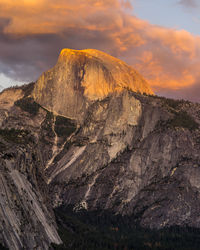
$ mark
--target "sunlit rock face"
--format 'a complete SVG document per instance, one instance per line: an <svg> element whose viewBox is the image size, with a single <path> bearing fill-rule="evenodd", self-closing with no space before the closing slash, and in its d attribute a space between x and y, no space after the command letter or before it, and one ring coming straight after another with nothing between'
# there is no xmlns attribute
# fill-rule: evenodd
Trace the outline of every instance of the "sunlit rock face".
<svg viewBox="0 0 200 250"><path fill-rule="evenodd" d="M0 104L1 108L8 109L12 107L14 103L14 102L23 97L23 91L20 89L10 88L12 89L9 89L0 93Z"/></svg>
<svg viewBox="0 0 200 250"><path fill-rule="evenodd" d="M124 63L103 53L93 50L81 51L63 50L55 67L42 75L38 82L5 90L0 95L0 229L0 243L11 249L28 249L49 250L51 243L61 244L61 240L58 234L54 212L66 207L66 216L68 216L68 206L75 211L82 209L90 211L110 211L114 214L129 216L134 219L134 225L139 224L144 227L159 228L178 226L200 227L200 118L200 104L194 104L186 101L168 99L156 96L149 96L135 93L146 89L146 93L151 93L144 80L132 69ZM67 222L63 217L60 221L74 233L74 226ZM60 116L62 115L76 119L76 121ZM31 96L35 98L35 103Z"/></svg>
<svg viewBox="0 0 200 250"><path fill-rule="evenodd" d="M37 102L55 113L66 116L70 118L75 119L80 122L84 119L84 116L90 103L104 98L110 94L115 92L119 93L125 89L129 89L135 92L150 94L154 94L143 77L132 68L120 60L102 52L101 51L89 49L85 50L77 50L65 49L62 50L57 63L52 69L44 73L39 79L36 84L33 92L33 96L36 101Z"/></svg>

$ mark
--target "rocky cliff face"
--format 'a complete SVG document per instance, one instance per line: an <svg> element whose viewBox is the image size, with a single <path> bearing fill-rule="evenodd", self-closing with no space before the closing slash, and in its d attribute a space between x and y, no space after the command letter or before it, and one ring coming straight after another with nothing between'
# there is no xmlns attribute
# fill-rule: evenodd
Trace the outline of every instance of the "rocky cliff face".
<svg viewBox="0 0 200 250"><path fill-rule="evenodd" d="M13 102L21 98L25 95L23 89L8 89L0 95L1 108L0 113L0 121L1 125L0 132L0 197L0 242L11 249L48 249L51 242L59 244L61 241L58 235L54 215L50 203L50 198L48 194L48 188L41 173L44 168L44 163L52 149L47 144L52 142L48 136L44 137L45 129L41 133L41 128L45 120L46 112L38 107L38 112L36 116L34 113L34 104L21 101L15 106ZM31 113L21 110L23 107ZM45 138L50 140L44 143ZM19 108L19 103L24 105ZM28 105L32 109L27 109Z"/></svg>
<svg viewBox="0 0 200 250"><path fill-rule="evenodd" d="M143 227L160 228L176 225L200 227L200 187L199 183L200 175L200 132L199 128L200 120L200 105L182 101L177 101L153 96L143 95L134 91L151 93L144 80L132 69L124 63L105 54L94 50L78 51L63 50L56 66L41 77L36 84L33 83L23 87L6 90L0 94L0 140L1 156L0 183L1 188L0 209L0 242L11 249L20 249L24 247L28 249L47 249L52 242L58 244L62 242L58 235L53 208L72 206L75 212L83 209L88 211L97 210L109 210L116 214L128 215Z"/></svg>
<svg viewBox="0 0 200 250"><path fill-rule="evenodd" d="M60 55L57 63L54 68L44 73L39 79L36 84L32 95L38 103L55 113L68 117L72 119L76 119L79 123L83 123L88 106L93 102L97 100L103 99L110 94L116 92L120 92L127 88L136 92L150 94L154 94L144 79L132 68L120 60L110 56L100 51L90 49L77 51L76 50L64 49Z"/></svg>
<svg viewBox="0 0 200 250"><path fill-rule="evenodd" d="M189 104L177 104L177 109L170 107L165 99L161 100L153 97L144 97L131 92L124 92L118 95L110 97L105 100L97 102L89 108L88 119L78 133L74 135L66 150L60 154L51 166L46 170L46 174L50 188L54 192L53 205L57 206L61 204L73 205L75 209L84 208L89 210L98 209L107 209L123 214L133 215L139 220L141 225L153 228L161 228L165 226L178 225L200 226L199 210L200 206L199 194L200 162L199 152L200 148L199 137L199 105ZM193 117L188 115L185 110L193 112Z"/></svg>

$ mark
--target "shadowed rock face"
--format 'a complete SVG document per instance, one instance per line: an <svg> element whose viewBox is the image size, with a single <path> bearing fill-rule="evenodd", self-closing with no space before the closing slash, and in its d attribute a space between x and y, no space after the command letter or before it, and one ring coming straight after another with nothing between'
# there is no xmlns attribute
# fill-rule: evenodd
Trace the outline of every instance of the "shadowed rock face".
<svg viewBox="0 0 200 250"><path fill-rule="evenodd" d="M51 141L44 143L44 139L49 137L39 133L46 116L46 111L40 108L37 114L25 112L13 103L24 96L23 88L11 88L0 94L0 172L0 242L10 249L49 249L51 242L62 243L58 234L53 212L51 206L49 205L50 201L48 194L48 188L44 180L42 173L46 159L48 159L48 155L51 150L48 145ZM26 109L27 106L23 106L25 109L33 112L33 109Z"/></svg>
<svg viewBox="0 0 200 250"><path fill-rule="evenodd" d="M45 172L53 198L53 204L56 208L61 204L72 205L75 210L81 209L94 210L98 209L109 210L126 215L134 216L143 227L159 228L174 225L200 227L200 186L198 182L200 175L200 157L199 153L200 147L200 131L198 127L200 123L199 104L192 104L175 102L177 107L170 106L170 100L153 97L147 97L126 91L119 94L111 96L90 106L87 114L87 118L77 134L73 136L67 147Z"/></svg>
<svg viewBox="0 0 200 250"><path fill-rule="evenodd" d="M37 102L48 109L53 111L58 114L63 115L76 120L81 123L88 107L94 101L102 99L115 92L120 92L125 89L129 89L136 92L150 94L154 94L145 80L132 68L122 61L100 51L90 49L77 51L76 50L64 49L60 55L57 63L54 68L44 73L39 79L36 84L33 92L33 96L36 101Z"/></svg>
<svg viewBox="0 0 200 250"><path fill-rule="evenodd" d="M57 230L53 209L61 206L73 206L74 212L80 209L91 210L107 210L132 217L134 221L145 227L156 228L170 227L174 225L200 227L200 167L200 112L200 105L182 101L143 95L130 90L152 93L142 78L132 69L124 63L99 51L91 50L81 51L63 50L55 67L42 75L36 84L32 83L26 86L5 90L0 95L0 238L0 242L12 249L48 249L52 242L57 244L61 243Z"/></svg>

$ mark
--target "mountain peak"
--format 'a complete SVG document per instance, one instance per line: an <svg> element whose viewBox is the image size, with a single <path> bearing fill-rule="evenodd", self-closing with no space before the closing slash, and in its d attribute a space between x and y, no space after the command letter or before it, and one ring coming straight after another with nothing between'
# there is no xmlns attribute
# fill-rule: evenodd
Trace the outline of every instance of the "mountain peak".
<svg viewBox="0 0 200 250"><path fill-rule="evenodd" d="M62 115L66 116L70 118L77 119L77 115L82 116L89 102L102 99L111 94L122 92L125 88L138 93L154 94L148 85L148 84L138 72L124 62L105 53L94 49L77 50L67 49L63 49L60 54L57 64L50 70L42 74L36 84L33 92L33 96L36 101L48 109Z"/></svg>

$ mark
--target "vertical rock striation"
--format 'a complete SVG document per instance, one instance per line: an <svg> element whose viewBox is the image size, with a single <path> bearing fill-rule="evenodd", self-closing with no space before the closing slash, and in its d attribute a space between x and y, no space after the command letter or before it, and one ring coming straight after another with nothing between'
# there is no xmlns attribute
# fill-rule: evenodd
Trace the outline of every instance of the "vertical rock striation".
<svg viewBox="0 0 200 250"><path fill-rule="evenodd" d="M200 128L200 105L182 101L178 101L154 96L144 79L133 69L125 63L102 52L95 50L85 50L79 51L64 49L61 53L57 63L54 68L44 73L35 84L3 91L0 95L0 234L0 242L12 249L48 249L52 243L61 243L57 230L53 209L70 205L76 212L80 209L91 210L109 210L117 214L132 216L134 221L145 227L156 228L170 227L174 225L200 227L200 167Z"/></svg>
<svg viewBox="0 0 200 250"><path fill-rule="evenodd" d="M36 84L32 95L36 102L50 110L56 113L76 120L80 123L82 123L89 105L96 100L102 100L107 96L116 92L120 92L125 89L129 89L136 92L150 94L154 94L144 79L130 66L118 59L104 53L100 51L88 49L89 50L77 50L65 49L62 50L57 63L53 68L43 74L39 79Z"/></svg>

